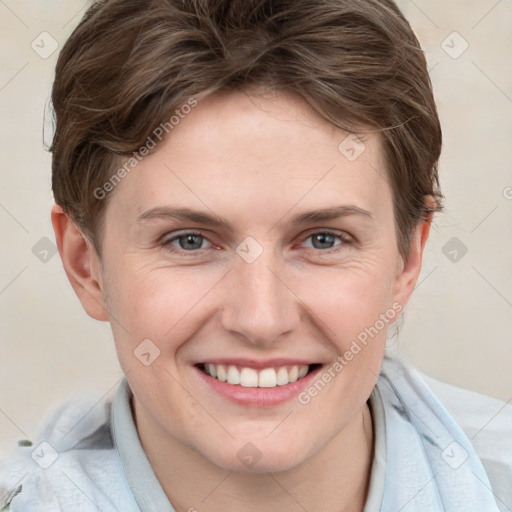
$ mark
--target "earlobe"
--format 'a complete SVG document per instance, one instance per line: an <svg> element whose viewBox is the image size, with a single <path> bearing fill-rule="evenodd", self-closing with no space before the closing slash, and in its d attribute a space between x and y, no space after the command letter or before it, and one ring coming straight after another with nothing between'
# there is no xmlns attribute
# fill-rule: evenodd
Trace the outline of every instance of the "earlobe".
<svg viewBox="0 0 512 512"><path fill-rule="evenodd" d="M58 205L54 205L51 212L51 218L56 238L57 245L66 274L74 290L88 315L97 320L104 321L109 320L105 304L100 272L101 264L98 256L92 245L75 225L70 217Z"/></svg>

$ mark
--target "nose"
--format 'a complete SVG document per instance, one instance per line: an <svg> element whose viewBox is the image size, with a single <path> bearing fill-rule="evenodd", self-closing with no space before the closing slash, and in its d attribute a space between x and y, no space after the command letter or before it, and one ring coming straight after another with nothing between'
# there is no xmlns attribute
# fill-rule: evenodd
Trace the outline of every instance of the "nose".
<svg viewBox="0 0 512 512"><path fill-rule="evenodd" d="M225 285L224 302L221 315L222 326L227 331L241 336L254 345L263 346L273 345L278 338L295 330L299 326L301 310L301 301L293 291L293 283L288 283L286 278L288 274L284 272L283 267L268 253L272 251L264 251L254 262L248 263L241 258L237 259Z"/></svg>

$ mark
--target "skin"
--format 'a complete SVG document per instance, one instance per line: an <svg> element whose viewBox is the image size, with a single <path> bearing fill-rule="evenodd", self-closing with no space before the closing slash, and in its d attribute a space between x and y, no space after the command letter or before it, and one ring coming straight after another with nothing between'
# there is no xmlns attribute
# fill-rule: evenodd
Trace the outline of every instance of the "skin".
<svg viewBox="0 0 512 512"><path fill-rule="evenodd" d="M307 406L293 399L274 407L240 406L211 391L197 376L192 364L209 358L244 357L259 359L296 356L329 366L365 328L373 326L380 315L398 304L404 309L417 280L431 219L416 225L409 255L404 261L398 251L391 190L385 178L385 165L380 138L371 132L364 135L365 151L352 163L337 149L347 134L322 120L300 99L286 94L260 95L239 91L211 96L199 102L150 156L145 157L109 196L101 239L101 258L60 207L53 207L52 220L64 268L86 312L93 318L111 323L119 360L134 395L132 407L141 442L167 496L178 511L203 510L361 511L366 498L372 458L373 430L367 401L375 384L385 349L387 324ZM166 206L182 206L223 217L233 230L165 217L137 220L147 210ZM290 220L302 212L340 205L351 205L370 212L296 226ZM133 354L138 345L149 337L161 352L151 365L145 367ZM250 264L238 255L235 248L250 235L264 251ZM263 457L254 466L246 468L236 454L248 441L255 445ZM198 230L205 235L191 251L185 240L163 244L177 234ZM314 235L326 231L345 237L314 245Z"/></svg>

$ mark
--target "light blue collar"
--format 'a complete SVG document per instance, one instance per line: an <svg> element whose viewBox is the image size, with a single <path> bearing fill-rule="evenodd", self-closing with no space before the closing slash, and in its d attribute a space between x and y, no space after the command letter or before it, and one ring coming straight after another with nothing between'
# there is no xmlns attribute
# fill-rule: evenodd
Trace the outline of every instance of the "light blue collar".
<svg viewBox="0 0 512 512"><path fill-rule="evenodd" d="M131 401L132 393L125 378L123 378L115 397L113 404L111 421L113 437L129 485L141 512L175 512L162 488L142 447L135 425L131 409Z"/></svg>

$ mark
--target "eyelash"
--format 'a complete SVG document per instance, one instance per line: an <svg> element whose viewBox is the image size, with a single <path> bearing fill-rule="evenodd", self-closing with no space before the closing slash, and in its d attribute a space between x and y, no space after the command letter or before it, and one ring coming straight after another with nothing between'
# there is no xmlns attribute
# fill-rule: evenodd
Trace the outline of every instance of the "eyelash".
<svg viewBox="0 0 512 512"><path fill-rule="evenodd" d="M189 236L197 236L209 241L207 236L201 232L190 231L182 233L164 241L163 240L162 246L166 248L173 253L177 253L186 254L191 256L195 256L202 253L206 249L186 250L171 246L171 243L182 238ZM336 233L329 231L317 231L310 234L302 239L301 243L316 235L325 235L340 239L341 243L332 248L323 250L312 247L308 248L321 252L319 253L330 254L335 253L343 249L343 246L352 245L352 240L348 235Z"/></svg>

